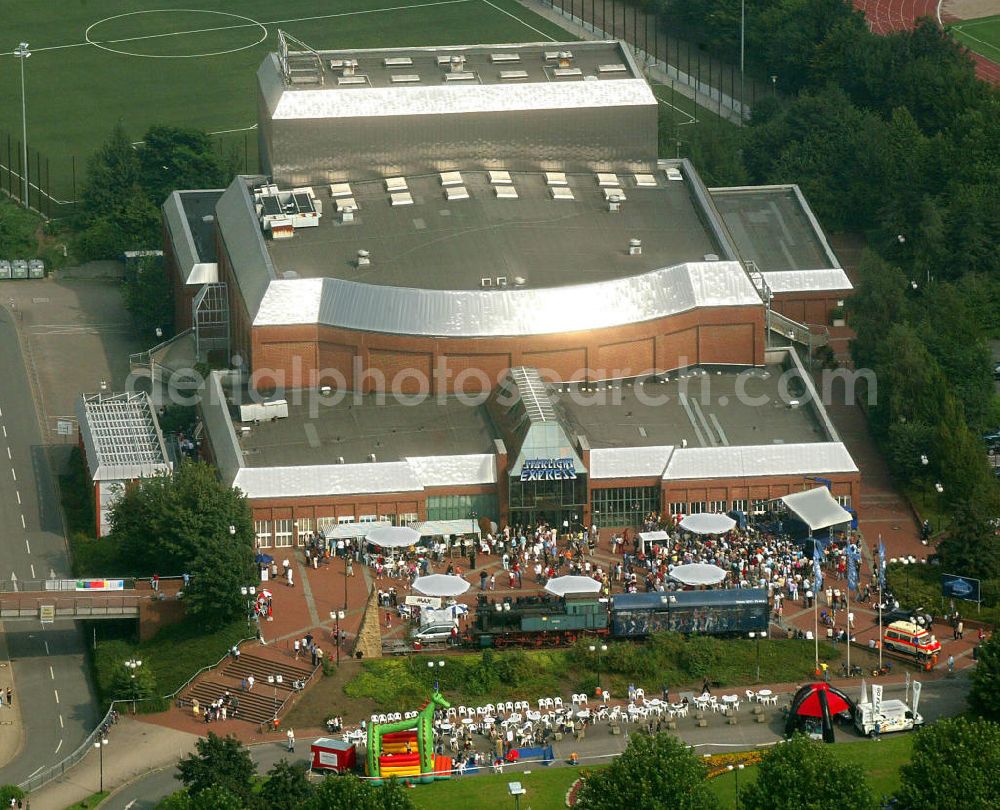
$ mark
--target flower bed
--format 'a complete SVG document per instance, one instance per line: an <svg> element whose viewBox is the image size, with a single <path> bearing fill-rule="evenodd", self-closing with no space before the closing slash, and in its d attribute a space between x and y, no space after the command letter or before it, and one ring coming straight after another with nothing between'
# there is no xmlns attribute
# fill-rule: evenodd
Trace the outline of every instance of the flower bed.
<svg viewBox="0 0 1000 810"><path fill-rule="evenodd" d="M747 766L760 764L764 755L762 751L753 750L711 755L705 758L705 762L708 767L707 778L713 778L728 772L728 767L742 765Z"/></svg>

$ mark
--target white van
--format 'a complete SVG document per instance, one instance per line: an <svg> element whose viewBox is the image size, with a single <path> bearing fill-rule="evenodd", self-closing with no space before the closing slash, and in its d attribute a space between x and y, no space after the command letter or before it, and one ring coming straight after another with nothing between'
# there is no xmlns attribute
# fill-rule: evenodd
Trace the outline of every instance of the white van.
<svg viewBox="0 0 1000 810"><path fill-rule="evenodd" d="M856 704L854 722L859 732L866 736L873 735L877 720L881 734L899 731L907 731L922 725L925 721L920 714L913 710L901 700L893 699L882 701L878 717L874 712L872 702Z"/></svg>

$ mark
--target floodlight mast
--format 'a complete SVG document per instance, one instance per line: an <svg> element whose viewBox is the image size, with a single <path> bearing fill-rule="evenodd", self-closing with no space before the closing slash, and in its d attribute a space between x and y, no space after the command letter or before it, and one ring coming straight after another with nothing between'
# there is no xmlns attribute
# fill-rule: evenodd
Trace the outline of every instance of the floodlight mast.
<svg viewBox="0 0 1000 810"><path fill-rule="evenodd" d="M23 204L26 209L30 206L28 197L29 191L26 116L25 74L24 69L25 62L31 55L28 42L21 42L13 52L14 56L19 59L20 65L21 94L22 108L22 139L23 161L22 177L23 185Z"/></svg>

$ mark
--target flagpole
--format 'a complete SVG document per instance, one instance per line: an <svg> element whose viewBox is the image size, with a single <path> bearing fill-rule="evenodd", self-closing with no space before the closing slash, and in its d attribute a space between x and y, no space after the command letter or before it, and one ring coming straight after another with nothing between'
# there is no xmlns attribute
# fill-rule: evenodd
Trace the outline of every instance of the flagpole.
<svg viewBox="0 0 1000 810"><path fill-rule="evenodd" d="M884 548L881 533L879 536L878 557L879 555L878 566L879 604L878 648L879 656L879 670L881 671L883 666L882 649L883 645L882 638L883 621L882 620L883 591L884 571Z"/></svg>
<svg viewBox="0 0 1000 810"><path fill-rule="evenodd" d="M846 625L847 633L846 637L847 643L847 667L848 677L851 673L851 621L850 600L851 584L849 578L847 589L847 608Z"/></svg>
<svg viewBox="0 0 1000 810"><path fill-rule="evenodd" d="M817 673L819 670L819 652L818 615L819 590L815 589L814 592L814 632L815 654L815 666ZM816 587L814 582L814 588Z"/></svg>

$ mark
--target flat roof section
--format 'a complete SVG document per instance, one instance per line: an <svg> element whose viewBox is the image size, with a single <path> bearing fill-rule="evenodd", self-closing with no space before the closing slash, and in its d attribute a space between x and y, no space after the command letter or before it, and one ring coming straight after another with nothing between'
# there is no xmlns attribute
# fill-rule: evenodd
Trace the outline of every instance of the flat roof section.
<svg viewBox="0 0 1000 810"><path fill-rule="evenodd" d="M575 432L586 435L592 448L646 447L683 446L685 441L688 448L831 442L809 404L793 408L781 397L779 383L784 367L774 365L756 369L694 369L668 375L666 383L660 383L658 378L648 378L641 385L642 396L638 395L635 380L607 382L589 386L591 390L569 394L565 386L550 386L550 392ZM737 395L738 386L743 388L744 396Z"/></svg>
<svg viewBox="0 0 1000 810"><path fill-rule="evenodd" d="M808 206L795 187L789 186L771 187L709 189L710 195L744 259L754 261L763 273L840 268L840 264L830 250Z"/></svg>
<svg viewBox="0 0 1000 810"><path fill-rule="evenodd" d="M323 89L354 93L372 87L414 87L439 85L443 83L514 85L527 82L550 82L583 81L586 75L601 81L639 78L633 62L616 41L572 42L564 43L510 44L439 47L423 47L364 50L318 50L323 63ZM285 86L292 90L315 90L318 85L309 83L293 84ZM344 60L352 60L357 63L345 76ZM556 54L571 53L570 59L561 62Z"/></svg>
<svg viewBox="0 0 1000 810"><path fill-rule="evenodd" d="M316 228L298 228L291 239L265 241L278 273L293 271L303 278L330 277L376 285L444 290L471 290L489 286L539 288L575 285L639 275L655 269L704 260L706 255L723 253L693 201L689 181L669 181L662 169L650 168L657 185L639 187L632 172L618 172L623 200L619 212L610 212L607 189L600 186L596 174L568 174L564 188L572 191L572 199L555 199L543 173L511 173L511 186L492 185L488 172L460 172L468 198L450 200L439 175L404 178L413 204L394 206L382 180L348 184L358 209L352 222L342 222L328 187L313 189L325 213ZM498 198L497 189L515 188L516 199ZM368 250L372 263L358 266L358 250ZM641 254L629 255L631 239L641 240Z"/></svg>
<svg viewBox="0 0 1000 810"><path fill-rule="evenodd" d="M493 453L496 435L483 406L472 406L454 397L430 397L417 404L402 404L389 394L381 404L377 395L365 395L356 403L353 394L348 394L343 401L331 406L317 393L305 391L302 398L317 397L318 407L305 402L297 405L289 401L287 418L247 425L251 430L239 440L247 467L292 467L336 464L341 456L347 464L365 463L373 453L378 462L402 461L410 457L466 455ZM239 408L230 407L236 431L240 435Z"/></svg>
<svg viewBox="0 0 1000 810"><path fill-rule="evenodd" d="M215 208L223 193L224 189L181 191L180 195L184 213L200 263L212 263L217 261L217 255L215 237Z"/></svg>

